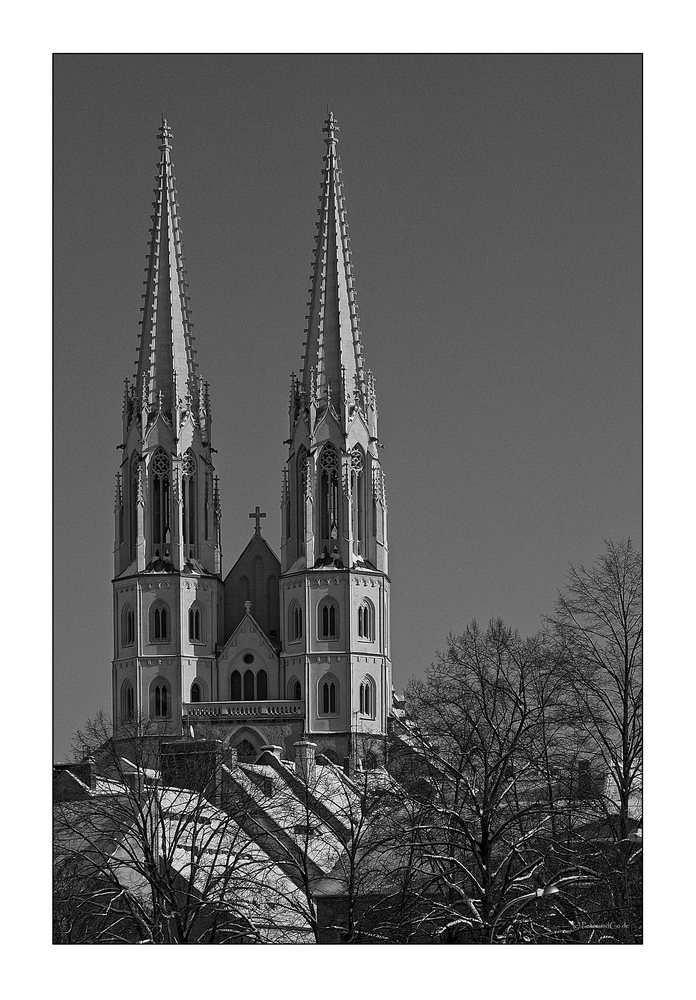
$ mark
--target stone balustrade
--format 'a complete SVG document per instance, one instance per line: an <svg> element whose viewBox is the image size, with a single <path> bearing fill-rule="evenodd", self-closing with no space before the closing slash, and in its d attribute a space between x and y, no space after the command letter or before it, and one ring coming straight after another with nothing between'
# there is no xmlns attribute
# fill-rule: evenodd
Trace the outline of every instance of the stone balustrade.
<svg viewBox="0 0 696 1000"><path fill-rule="evenodd" d="M229 701L184 703L182 707L182 714L191 720L202 719L220 718L287 717L300 717L304 716L305 706L303 700L266 700L264 701Z"/></svg>

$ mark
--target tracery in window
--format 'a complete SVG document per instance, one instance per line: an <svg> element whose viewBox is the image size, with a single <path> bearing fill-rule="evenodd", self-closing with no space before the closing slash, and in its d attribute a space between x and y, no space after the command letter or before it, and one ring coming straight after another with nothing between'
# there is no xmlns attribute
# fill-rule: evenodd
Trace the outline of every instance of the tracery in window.
<svg viewBox="0 0 696 1000"><path fill-rule="evenodd" d="M365 461L364 454L361 448L357 446L351 451L351 487L352 509L352 532L354 544L357 552L362 554L364 549L365 529Z"/></svg>
<svg viewBox="0 0 696 1000"><path fill-rule="evenodd" d="M171 487L170 460L162 448L158 448L154 454L150 466L152 490L153 544L161 546L170 541Z"/></svg>
<svg viewBox="0 0 696 1000"><path fill-rule="evenodd" d="M335 448L327 443L322 450L320 458L320 515L321 537L322 542L332 548L337 544L339 515L338 511L339 503L339 457Z"/></svg>
<svg viewBox="0 0 696 1000"><path fill-rule="evenodd" d="M191 546L195 545L196 535L195 527L196 517L196 460L190 449L185 454L182 464L182 487L183 507L182 512L184 545Z"/></svg>

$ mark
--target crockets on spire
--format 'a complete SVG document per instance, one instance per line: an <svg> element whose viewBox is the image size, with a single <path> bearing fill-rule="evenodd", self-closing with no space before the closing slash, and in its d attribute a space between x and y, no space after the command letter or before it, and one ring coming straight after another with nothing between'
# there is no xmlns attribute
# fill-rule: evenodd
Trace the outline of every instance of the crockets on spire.
<svg viewBox="0 0 696 1000"><path fill-rule="evenodd" d="M331 402L337 410L343 400L349 399L365 411L367 407L367 389L363 365L361 338L350 251L336 133L340 130L332 113L328 114L323 130L326 134L327 153L325 157L321 189L317 239L307 326L302 381L302 391L307 401L314 397L319 404Z"/></svg>
<svg viewBox="0 0 696 1000"><path fill-rule="evenodd" d="M158 135L161 155L158 170L151 234L140 341L136 390L141 406L151 411L155 409L170 415L180 400L196 396L194 352L184 266L175 184L171 160L171 131L164 116Z"/></svg>

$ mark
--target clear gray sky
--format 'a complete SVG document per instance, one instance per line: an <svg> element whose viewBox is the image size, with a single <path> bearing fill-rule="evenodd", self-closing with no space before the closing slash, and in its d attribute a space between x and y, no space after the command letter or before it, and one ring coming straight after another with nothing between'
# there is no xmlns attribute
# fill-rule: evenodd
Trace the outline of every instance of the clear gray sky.
<svg viewBox="0 0 696 1000"><path fill-rule="evenodd" d="M114 475L118 467L123 379L133 373L161 113L174 131L173 151L200 369L211 384L217 466L222 488L225 572L254 530L247 515L257 503L267 512L262 531L277 551L290 372L299 368L314 238L327 103L336 115L366 362L375 371L389 512L394 678L398 690L432 660L450 632L497 615L526 634L537 630L571 564L591 563L607 538L641 537L641 61L639 56L284 55L56 56L54 86L54 393L55 751L65 757L73 731L100 708L110 709L111 597Z"/></svg>

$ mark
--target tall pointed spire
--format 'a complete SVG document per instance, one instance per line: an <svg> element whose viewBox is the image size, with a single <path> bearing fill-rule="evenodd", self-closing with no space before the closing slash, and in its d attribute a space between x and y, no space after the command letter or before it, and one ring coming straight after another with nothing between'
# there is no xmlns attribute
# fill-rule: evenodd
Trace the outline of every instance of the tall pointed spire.
<svg viewBox="0 0 696 1000"><path fill-rule="evenodd" d="M310 399L316 379L316 397L319 403L333 399L336 403L347 395L359 397L355 400L365 409L366 403L361 338L350 251L343 190L337 146L339 129L333 113L329 112L323 130L326 134L327 153L325 157L321 188L318 229L311 288L302 380L302 388L306 399Z"/></svg>
<svg viewBox="0 0 696 1000"><path fill-rule="evenodd" d="M184 266L175 182L171 160L171 131L164 116L158 135L161 156L156 180L154 213L151 217L152 225L145 292L136 384L143 395L142 405L148 409L159 408L170 415L179 398L184 398L192 385L195 374L194 352Z"/></svg>

